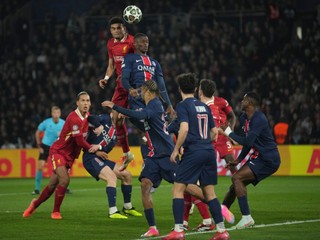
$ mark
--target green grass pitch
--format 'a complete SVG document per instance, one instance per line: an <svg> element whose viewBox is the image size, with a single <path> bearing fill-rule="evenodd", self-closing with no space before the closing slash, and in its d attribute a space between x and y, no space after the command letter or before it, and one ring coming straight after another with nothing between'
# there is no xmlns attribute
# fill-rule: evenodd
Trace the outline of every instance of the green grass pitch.
<svg viewBox="0 0 320 240"><path fill-rule="evenodd" d="M70 185L72 194L66 195L61 210L62 220L53 220L49 217L53 207L53 196L39 207L33 216L27 219L22 219L22 213L33 197L31 193L34 185L34 179L0 179L0 239L37 239L41 240L52 239L71 239L75 240L86 239L103 239L114 240L118 239L129 240L139 239L141 234L147 231L147 223L144 217L130 217L126 220L116 220L107 218L108 208L104 182L97 182L91 178L72 178ZM229 230L231 239L247 240L254 239L320 239L320 177L277 177L273 176L261 182L257 187L249 186L248 191L248 197L252 215L256 222L256 226L250 229L242 230ZM174 225L171 207L172 196L170 184L164 182L153 195L156 223L161 235L167 234ZM143 212L139 182L134 177L132 200L133 204L137 210ZM216 187L216 192L221 202L230 182L230 177L219 177L219 183ZM215 232L197 233L188 230L186 238L190 240L210 239ZM200 223L201 219L197 209L190 218L189 224L191 228ZM235 202L231 209L235 215L237 223L241 216L237 202ZM118 210L122 209L122 194L118 186L117 199ZM49 180L43 179L42 187L46 185ZM226 228L232 228L231 224L226 224Z"/></svg>

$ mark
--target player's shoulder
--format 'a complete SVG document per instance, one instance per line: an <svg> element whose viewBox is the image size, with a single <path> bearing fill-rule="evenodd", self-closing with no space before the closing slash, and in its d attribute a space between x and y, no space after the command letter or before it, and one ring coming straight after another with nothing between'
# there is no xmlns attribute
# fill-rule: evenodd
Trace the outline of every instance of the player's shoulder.
<svg viewBox="0 0 320 240"><path fill-rule="evenodd" d="M129 42L134 42L134 36L130 34L127 34L127 36L126 40Z"/></svg>
<svg viewBox="0 0 320 240"><path fill-rule="evenodd" d="M215 96L214 99L215 97L215 102L219 103L220 104L229 105L228 101L224 98L223 97Z"/></svg>
<svg viewBox="0 0 320 240"><path fill-rule="evenodd" d="M76 111L75 109L74 111L70 112L68 116L67 117L66 122L68 122L81 121L81 118Z"/></svg>
<svg viewBox="0 0 320 240"><path fill-rule="evenodd" d="M268 122L267 121L266 115L262 112L263 111L258 110L256 111L255 112L252 118L255 118L259 120L260 121Z"/></svg>
<svg viewBox="0 0 320 240"><path fill-rule="evenodd" d="M114 38L110 38L107 42L107 45L108 47L114 45Z"/></svg>

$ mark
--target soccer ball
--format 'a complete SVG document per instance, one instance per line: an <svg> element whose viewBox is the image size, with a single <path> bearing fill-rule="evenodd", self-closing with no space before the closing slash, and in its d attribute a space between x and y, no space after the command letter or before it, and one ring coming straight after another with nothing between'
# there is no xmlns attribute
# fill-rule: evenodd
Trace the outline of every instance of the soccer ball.
<svg viewBox="0 0 320 240"><path fill-rule="evenodd" d="M135 24L140 22L142 18L142 12L140 8L134 5L130 5L126 7L123 12L123 17L126 22L130 24Z"/></svg>

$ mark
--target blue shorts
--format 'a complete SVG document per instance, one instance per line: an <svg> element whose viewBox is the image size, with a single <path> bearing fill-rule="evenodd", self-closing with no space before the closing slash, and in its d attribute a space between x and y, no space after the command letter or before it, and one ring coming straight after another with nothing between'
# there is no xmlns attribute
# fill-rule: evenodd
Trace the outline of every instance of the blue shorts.
<svg viewBox="0 0 320 240"><path fill-rule="evenodd" d="M175 182L179 183L190 184L196 184L199 179L200 185L217 185L217 171L216 154L213 149L204 149L202 150L192 151L188 151L184 152L184 153L176 171Z"/></svg>
<svg viewBox="0 0 320 240"><path fill-rule="evenodd" d="M254 185L254 186L258 184L260 181L269 176L270 176L277 171L280 165L280 158L276 157L275 160L271 161L268 161L262 160L259 156L255 159L249 159L243 166L248 165L252 172L254 173L255 177L255 181L251 183Z"/></svg>
<svg viewBox="0 0 320 240"><path fill-rule="evenodd" d="M99 177L98 177L102 169L106 166L113 170L115 166L115 162L114 162L110 160L105 160L101 158L100 158L96 155L91 153L85 152L83 155L83 165L87 171L92 176L98 181L99 179Z"/></svg>
<svg viewBox="0 0 320 240"><path fill-rule="evenodd" d="M169 156L161 158L152 158L148 157L144 160L144 164L139 178L140 182L142 178L147 178L153 183L153 187L156 188L161 184L162 179L165 179L167 182L172 183L174 182L174 173L177 166L177 165L171 162Z"/></svg>

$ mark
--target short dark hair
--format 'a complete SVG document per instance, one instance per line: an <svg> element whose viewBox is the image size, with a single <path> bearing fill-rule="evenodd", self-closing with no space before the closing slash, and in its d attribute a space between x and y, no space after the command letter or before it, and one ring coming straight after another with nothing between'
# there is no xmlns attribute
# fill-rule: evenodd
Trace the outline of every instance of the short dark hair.
<svg viewBox="0 0 320 240"><path fill-rule="evenodd" d="M207 79L202 79L200 82L200 86L203 93L205 97L211 98L212 97L216 90L216 83L214 81Z"/></svg>
<svg viewBox="0 0 320 240"><path fill-rule="evenodd" d="M82 91L78 93L77 96L77 100L81 99L80 98L80 96L85 95L91 96L85 91Z"/></svg>
<svg viewBox="0 0 320 240"><path fill-rule="evenodd" d="M257 93L253 92L247 92L245 96L250 99L250 100L254 106L260 106L261 99L259 95Z"/></svg>
<svg viewBox="0 0 320 240"><path fill-rule="evenodd" d="M125 25L124 20L120 17L119 17L115 16L117 17L112 17L109 21L109 27L113 24L120 24Z"/></svg>
<svg viewBox="0 0 320 240"><path fill-rule="evenodd" d="M161 94L159 93L159 89L157 83L153 80L147 80L149 81L145 81L142 85L142 87L144 87L149 91L152 93L155 93L157 95Z"/></svg>
<svg viewBox="0 0 320 240"><path fill-rule="evenodd" d="M190 94L190 93L194 94L196 87L196 77L194 73L185 73L178 75L176 78L178 84L181 91L186 94Z"/></svg>
<svg viewBox="0 0 320 240"><path fill-rule="evenodd" d="M134 40L137 40L142 37L149 37L145 34L143 33L137 33L136 35L135 33Z"/></svg>

